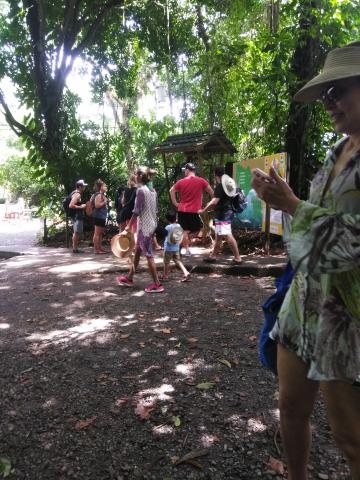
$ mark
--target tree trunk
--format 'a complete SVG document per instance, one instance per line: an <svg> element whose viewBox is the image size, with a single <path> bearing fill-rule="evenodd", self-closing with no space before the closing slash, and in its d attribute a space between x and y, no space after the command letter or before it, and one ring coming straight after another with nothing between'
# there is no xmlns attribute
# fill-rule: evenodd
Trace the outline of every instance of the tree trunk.
<svg viewBox="0 0 360 480"><path fill-rule="evenodd" d="M290 184L297 196L304 197L307 195L307 181L309 178L309 161L308 156L309 150L308 137L312 110L313 106L292 101L290 105L285 140L285 149L290 158ZM292 97L301 86L317 74L321 60L320 55L320 49L319 30L316 18L312 13L318 6L318 0L304 0L300 5L300 19L299 23L300 35L292 59L291 72L296 80L289 88L289 92ZM314 30L318 33L314 36Z"/></svg>
<svg viewBox="0 0 360 480"><path fill-rule="evenodd" d="M216 123L216 119L214 103L214 97L212 77L210 69L210 41L208 35L206 31L205 24L201 9L201 2L197 2L195 6L197 18L197 28L199 37L203 42L207 58L206 60L205 75L207 87L207 93L208 115L208 126L210 130L214 129Z"/></svg>

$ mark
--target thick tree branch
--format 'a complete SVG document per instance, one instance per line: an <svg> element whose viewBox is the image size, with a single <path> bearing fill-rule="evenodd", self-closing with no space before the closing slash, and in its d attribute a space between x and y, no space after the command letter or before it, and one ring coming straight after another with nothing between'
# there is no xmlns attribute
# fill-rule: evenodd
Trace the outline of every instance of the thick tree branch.
<svg viewBox="0 0 360 480"><path fill-rule="evenodd" d="M6 102L5 101L3 92L0 89L0 103L4 111L2 112L8 124L17 136L21 136L24 135L30 138L37 145L39 145L39 140L36 135L32 132L24 125L17 121L12 114Z"/></svg>
<svg viewBox="0 0 360 480"><path fill-rule="evenodd" d="M104 6L93 22L90 25L88 30L84 37L77 47L70 54L76 56L82 53L85 48L91 43L100 25L103 20L114 7L120 7L124 5L124 0L112 0L105 4Z"/></svg>
<svg viewBox="0 0 360 480"><path fill-rule="evenodd" d="M27 10L26 18L29 30L33 55L34 67L33 72L36 79L36 83L40 102L43 112L45 112L47 108L47 88L48 78L47 63L45 47L44 22L44 14L41 0L26 0L25 3Z"/></svg>

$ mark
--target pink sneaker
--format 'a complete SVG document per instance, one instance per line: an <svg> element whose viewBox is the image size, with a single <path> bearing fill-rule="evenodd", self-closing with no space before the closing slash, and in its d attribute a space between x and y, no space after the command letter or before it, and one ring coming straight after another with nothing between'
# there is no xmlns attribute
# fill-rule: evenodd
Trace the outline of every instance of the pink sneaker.
<svg viewBox="0 0 360 480"><path fill-rule="evenodd" d="M118 285L129 287L132 287L134 284L133 280L128 277L127 275L123 275L116 278Z"/></svg>
<svg viewBox="0 0 360 480"><path fill-rule="evenodd" d="M145 288L145 292L148 293L160 293L164 291L164 287L160 284L158 285L154 284L150 284L149 286Z"/></svg>

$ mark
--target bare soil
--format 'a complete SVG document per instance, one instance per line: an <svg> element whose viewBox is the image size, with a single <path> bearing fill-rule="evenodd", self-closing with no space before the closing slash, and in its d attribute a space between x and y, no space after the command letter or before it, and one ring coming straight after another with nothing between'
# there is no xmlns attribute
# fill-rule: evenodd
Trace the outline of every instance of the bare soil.
<svg viewBox="0 0 360 480"><path fill-rule="evenodd" d="M272 279L228 276L215 273L208 275L194 274L190 283L180 283L180 274L175 271L163 294L148 295L143 292L149 280L147 272L139 273L133 289L117 286L114 274L85 273L81 263L75 268L69 255L68 260L50 265L44 260L32 265L30 256L1 262L0 343L1 366L0 391L0 457L10 460L13 469L9 478L16 480L114 479L168 480L286 478L286 464L278 431L277 388L276 379L259 364L257 342L262 321L261 302L272 293ZM319 398L313 420L314 441L309 468L310 478L349 479L348 470L332 439L326 422L322 402Z"/></svg>

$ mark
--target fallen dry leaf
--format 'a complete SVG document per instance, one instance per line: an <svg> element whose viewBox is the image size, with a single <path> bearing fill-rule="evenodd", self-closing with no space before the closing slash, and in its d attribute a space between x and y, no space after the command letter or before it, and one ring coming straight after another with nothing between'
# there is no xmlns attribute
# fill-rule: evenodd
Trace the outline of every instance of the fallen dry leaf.
<svg viewBox="0 0 360 480"><path fill-rule="evenodd" d="M188 336L187 341L191 343L195 343L198 342L199 339L196 337L189 337Z"/></svg>
<svg viewBox="0 0 360 480"><path fill-rule="evenodd" d="M119 337L121 339L128 339L130 336L130 334L120 334Z"/></svg>
<svg viewBox="0 0 360 480"><path fill-rule="evenodd" d="M75 425L75 429L77 430L81 430L87 428L94 422L97 417L95 416L92 417L87 419L77 421Z"/></svg>
<svg viewBox="0 0 360 480"><path fill-rule="evenodd" d="M117 400L116 399L115 405L116 407L120 407L127 403L128 402L128 398L121 398Z"/></svg>
<svg viewBox="0 0 360 480"><path fill-rule="evenodd" d="M173 331L172 330L171 328L163 328L158 331L161 332L165 334L169 334Z"/></svg>
<svg viewBox="0 0 360 480"><path fill-rule="evenodd" d="M135 409L135 413L143 420L145 420L149 418L150 414L154 409L154 404L151 404L145 405L140 402L141 403L138 403Z"/></svg>
<svg viewBox="0 0 360 480"><path fill-rule="evenodd" d="M219 362L223 364L229 368L231 369L232 368L231 364L228 360L224 359L218 359L218 363Z"/></svg>
<svg viewBox="0 0 360 480"><path fill-rule="evenodd" d="M279 475L283 475L285 471L284 467L283 462L274 458L270 456L269 460L269 464L272 470L279 474Z"/></svg>
<svg viewBox="0 0 360 480"><path fill-rule="evenodd" d="M213 388L215 385L215 383L209 382L204 382L196 385L196 389L197 388L201 390L207 390Z"/></svg>
<svg viewBox="0 0 360 480"><path fill-rule="evenodd" d="M196 449L198 450L193 450L188 453L179 459L173 464L178 465L185 462L190 462L188 461L193 460L200 457L205 456L209 453L209 450L207 449Z"/></svg>
<svg viewBox="0 0 360 480"><path fill-rule="evenodd" d="M139 342L138 344L140 348L145 348L145 342Z"/></svg>
<svg viewBox="0 0 360 480"><path fill-rule="evenodd" d="M198 461L195 459L190 459L185 462L199 469L203 469L203 465Z"/></svg>
<svg viewBox="0 0 360 480"><path fill-rule="evenodd" d="M253 341L257 340L257 336L255 335L253 335L249 337L249 340Z"/></svg>

